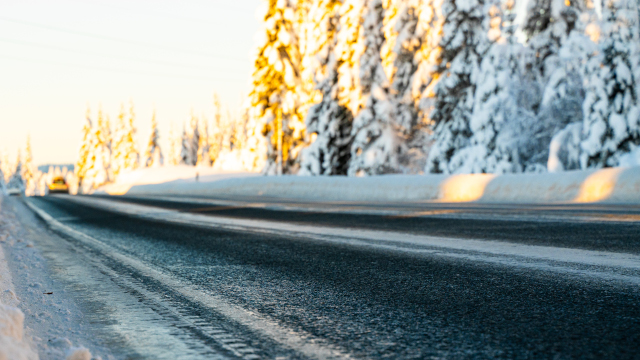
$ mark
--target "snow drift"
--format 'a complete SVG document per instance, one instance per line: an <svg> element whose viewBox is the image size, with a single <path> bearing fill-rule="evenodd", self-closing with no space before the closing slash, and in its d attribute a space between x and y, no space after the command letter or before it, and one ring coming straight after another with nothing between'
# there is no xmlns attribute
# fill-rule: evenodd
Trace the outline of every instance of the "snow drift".
<svg viewBox="0 0 640 360"><path fill-rule="evenodd" d="M388 175L365 177L347 177L259 176L253 173L202 173L198 182L193 179L196 168L184 173L184 177L171 181L162 182L146 173L132 173L130 179L137 179L128 183L117 183L103 188L97 193L117 195L172 196L189 196L227 198L275 198L304 201L361 202L479 202L506 203L585 203L596 202L640 204L640 167L598 169L597 170L550 173L495 175L483 174L457 175ZM177 178L177 168L163 170Z"/></svg>

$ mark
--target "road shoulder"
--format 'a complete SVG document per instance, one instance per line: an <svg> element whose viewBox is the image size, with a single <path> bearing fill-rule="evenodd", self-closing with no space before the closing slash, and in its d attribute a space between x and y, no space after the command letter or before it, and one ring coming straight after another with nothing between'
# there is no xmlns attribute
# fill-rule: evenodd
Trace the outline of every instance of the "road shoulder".
<svg viewBox="0 0 640 360"><path fill-rule="evenodd" d="M46 231L42 225L24 205L20 198L1 198L0 218L2 223L0 230L0 246L5 252L0 271L4 275L8 271L8 279L13 279L13 286L2 284L3 304L5 300L5 286L12 291L7 293L15 299L11 305L18 309L24 320L24 341L34 355L30 357L7 357L11 359L60 359L69 358L87 360L93 358L87 347L105 356L93 356L94 359L110 358L101 347L90 340L91 336L87 331L82 312L66 287L52 276L54 271L60 271L50 267L41 249L41 241L46 237L54 236Z"/></svg>

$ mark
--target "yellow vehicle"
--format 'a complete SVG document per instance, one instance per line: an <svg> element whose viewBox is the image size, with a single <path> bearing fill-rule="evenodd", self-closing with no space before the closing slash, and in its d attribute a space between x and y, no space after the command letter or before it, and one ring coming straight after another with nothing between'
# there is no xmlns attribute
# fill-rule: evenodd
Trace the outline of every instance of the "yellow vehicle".
<svg viewBox="0 0 640 360"><path fill-rule="evenodd" d="M68 186L66 183L65 179L62 177L56 177L49 186L49 193L68 193Z"/></svg>

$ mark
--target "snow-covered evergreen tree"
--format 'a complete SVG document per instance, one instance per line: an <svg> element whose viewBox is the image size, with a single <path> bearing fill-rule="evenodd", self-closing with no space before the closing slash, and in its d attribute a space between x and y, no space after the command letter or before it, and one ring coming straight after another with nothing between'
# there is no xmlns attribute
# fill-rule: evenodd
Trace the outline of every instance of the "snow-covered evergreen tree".
<svg viewBox="0 0 640 360"><path fill-rule="evenodd" d="M476 75L479 71L480 62L489 45L483 25L485 18L485 0L444 0L442 8L444 22L441 43L441 63L439 67L439 79L434 88L435 96L434 106L431 117L435 125L433 137L435 141L429 152L426 169L427 172L448 174L458 172L465 160L459 153L461 149L469 146L472 133L470 123L473 111L474 95L477 83Z"/></svg>
<svg viewBox="0 0 640 360"><path fill-rule="evenodd" d="M386 0L386 9L384 23L385 43L382 49L382 60L386 75L390 81L389 95L394 111L394 119L396 128L404 139L409 151L401 156L401 164L405 171L422 171L424 167L424 156L429 119L421 109L421 100L425 89L432 82L434 65L439 59L433 56L438 53L441 24L439 9L433 9L440 4L434 1L412 0Z"/></svg>
<svg viewBox="0 0 640 360"><path fill-rule="evenodd" d="M314 55L308 69L312 73L316 88L321 94L321 100L311 107L305 120L306 130L310 137L316 139L303 151L302 156L300 175L346 175L350 155L352 115L348 108L341 105L338 96L338 69L344 62L335 55L334 49L336 44L339 21L339 13L342 1L336 0L322 0L315 3L310 12L310 25L311 40L308 46Z"/></svg>
<svg viewBox="0 0 640 360"><path fill-rule="evenodd" d="M383 68L380 52L384 39L382 28L382 21L384 17L384 10L381 0L367 0L363 24L363 33L365 50L360 59L360 84L365 102L361 111L354 119L352 133L354 137L351 149L351 157L348 174L358 176L400 172L400 163L399 158L405 151L405 144L398 131L395 116L395 110L389 94L389 83Z"/></svg>
<svg viewBox="0 0 640 360"><path fill-rule="evenodd" d="M453 162L460 164L455 171L461 173L503 173L520 172L524 170L522 150L527 139L527 126L536 127L531 122L534 118L533 114L528 114L526 107L518 102L519 85L524 81L521 72L521 56L525 49L515 39L515 23L514 1L508 1L503 4L504 14L496 3L490 6L486 24L487 39L491 44L489 49L482 59L477 75L472 116L469 125L472 135L469 141L469 145L458 151Z"/></svg>
<svg viewBox="0 0 640 360"><path fill-rule="evenodd" d="M152 115L151 126L151 133L150 137L145 154L145 167L158 167L164 165L164 159L161 148L159 142L159 136L158 123L157 125L155 110Z"/></svg>
<svg viewBox="0 0 640 360"><path fill-rule="evenodd" d="M191 141L189 135L187 131L186 124L183 124L183 129L181 138L180 155L180 160L179 165L185 165L194 166L195 164L192 153L191 148Z"/></svg>
<svg viewBox="0 0 640 360"><path fill-rule="evenodd" d="M82 137L78 157L75 166L75 171L79 181L81 183L86 176L88 169L93 168L93 158L91 152L94 140L93 137L93 125L90 116L90 109L87 109L84 123L82 131Z"/></svg>
<svg viewBox="0 0 640 360"><path fill-rule="evenodd" d="M110 166L110 162L111 152L109 148L109 138L108 123L104 118L101 108L98 113L96 126L92 127L90 138L90 145L87 164L90 165L87 169L82 180L82 193L89 193L99 187L112 181L112 176Z"/></svg>
<svg viewBox="0 0 640 360"><path fill-rule="evenodd" d="M199 148L201 143L200 124L199 120L192 111L191 118L189 125L188 139L189 165L196 166L198 161L199 153L200 153Z"/></svg>
<svg viewBox="0 0 640 360"><path fill-rule="evenodd" d="M168 159L167 161L169 165L175 166L180 164L180 152L182 139L176 132L173 122L170 126L169 139L169 146Z"/></svg>
<svg viewBox="0 0 640 360"><path fill-rule="evenodd" d="M360 85L360 58L364 51L364 38L362 33L363 27L362 23L365 6L364 0L345 0L339 11L339 27L334 51L338 64L337 69L338 93L337 95L340 105L349 109L354 116L358 114L363 103L361 96L362 92Z"/></svg>
<svg viewBox="0 0 640 360"><path fill-rule="evenodd" d="M599 47L599 51L589 59L587 67L587 95L583 106L584 112L584 139L581 144L581 167L586 168L599 168L619 165L621 156L634 150L640 145L640 80L637 76L638 59L640 50L640 37L638 33L638 25L637 2L633 0L608 0L603 11L602 31L604 35Z"/></svg>
<svg viewBox="0 0 640 360"><path fill-rule="evenodd" d="M209 158L211 162L215 162L219 156L222 151L224 139L224 134L223 111L221 103L219 97L216 92L213 97L214 113L213 112L212 126L209 133Z"/></svg>
<svg viewBox="0 0 640 360"><path fill-rule="evenodd" d="M135 138L136 130L134 125L135 115L132 102L128 119L125 112L124 104L121 105L121 109L119 113L113 140L112 170L115 179L122 172L135 170L139 165L139 154L135 142Z"/></svg>
<svg viewBox="0 0 640 360"><path fill-rule="evenodd" d="M24 182L25 188L25 196L31 196L35 195L37 182L36 175L37 168L36 170L33 164L33 157L31 143L31 139L28 135L26 144L24 164L22 168L22 178Z"/></svg>
<svg viewBox="0 0 640 360"><path fill-rule="evenodd" d="M304 115L300 110L305 99L300 99L303 92L301 81L301 58L298 35L295 31L300 21L296 16L299 3L292 0L266 0L267 4L265 13L262 17L264 26L264 31L259 41L253 77L253 86L250 94L251 104L250 116L264 124L263 133L268 139L267 165L264 171L269 174L296 173L298 168L298 154L304 143Z"/></svg>
<svg viewBox="0 0 640 360"><path fill-rule="evenodd" d="M2 162L0 164L0 170L1 168L4 174L4 179L6 185L9 181L12 174L12 166L9 160L8 153L5 151L2 158Z"/></svg>
<svg viewBox="0 0 640 360"><path fill-rule="evenodd" d="M209 127L208 122L205 116L202 116L202 120L199 129L201 129L200 132L198 147L197 159L196 166L202 166L209 167L213 164L210 155L210 144Z"/></svg>
<svg viewBox="0 0 640 360"><path fill-rule="evenodd" d="M18 153L15 167L13 171L7 186L8 189L16 189L22 192L25 190L25 186L23 176L22 178L23 171L22 158L20 149Z"/></svg>
<svg viewBox="0 0 640 360"><path fill-rule="evenodd" d="M431 122L430 115L433 109L435 101L435 93L434 89L439 77L439 68L442 62L441 55L442 50L441 45L444 21L444 17L442 13L442 6L443 0L415 0L419 3L414 7L418 12L415 36L421 39L421 44L414 59L417 63L417 67L412 82L412 96L418 104L420 122L426 124Z"/></svg>
<svg viewBox="0 0 640 360"><path fill-rule="evenodd" d="M0 156L0 195L6 195L7 193L7 191L5 177L4 170L3 172L4 166L3 160Z"/></svg>
<svg viewBox="0 0 640 360"><path fill-rule="evenodd" d="M126 131L125 152L126 153L124 170L131 171L137 169L140 165L140 154L139 154L135 136L137 131L134 124L135 120L135 116L134 105L132 101L130 104L129 116L129 120L127 124Z"/></svg>

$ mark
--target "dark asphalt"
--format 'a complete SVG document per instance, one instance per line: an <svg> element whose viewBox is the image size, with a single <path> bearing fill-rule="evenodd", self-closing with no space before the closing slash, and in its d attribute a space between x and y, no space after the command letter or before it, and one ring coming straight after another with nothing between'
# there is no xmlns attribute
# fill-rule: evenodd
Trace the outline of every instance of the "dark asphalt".
<svg viewBox="0 0 640 360"><path fill-rule="evenodd" d="M636 286L605 283L549 273L432 256L420 257L380 250L354 247L286 236L276 236L199 228L142 220L79 205L59 196L29 200L63 223L145 262L150 263L226 298L238 305L277 320L291 328L305 331L340 347L360 358L425 359L433 358L474 359L492 358L525 359L640 358L640 289ZM514 241L523 243L640 253L639 226L632 224L533 222L429 218L399 218L359 215L288 212L246 208L203 210L198 204L156 202L152 205L215 215L363 228L418 232L437 235ZM219 316L186 301L173 291L119 264L111 264L112 269L135 276L151 290L179 302L185 302L185 309L211 322L222 321ZM281 350L267 339L255 336L252 344L267 358L276 356Z"/></svg>
<svg viewBox="0 0 640 360"><path fill-rule="evenodd" d="M620 222L584 221L580 216L597 215L603 218L614 216L622 218L626 216L640 215L640 208L631 206L607 207L600 207L592 205L578 206L552 206L476 205L454 204L424 204L419 210L454 211L464 215L504 214L505 220L498 217L487 219L461 218L437 216L389 216L299 211L284 211L259 208L249 206L231 207L223 205L213 206L184 201L172 201L130 197L104 197L113 200L208 215L247 219L254 219L289 222L299 224L397 231L447 237L506 241L527 244L640 254L640 216L636 222ZM528 220L514 221L513 214L526 214L527 219L557 215L564 215L563 221L534 221Z"/></svg>

